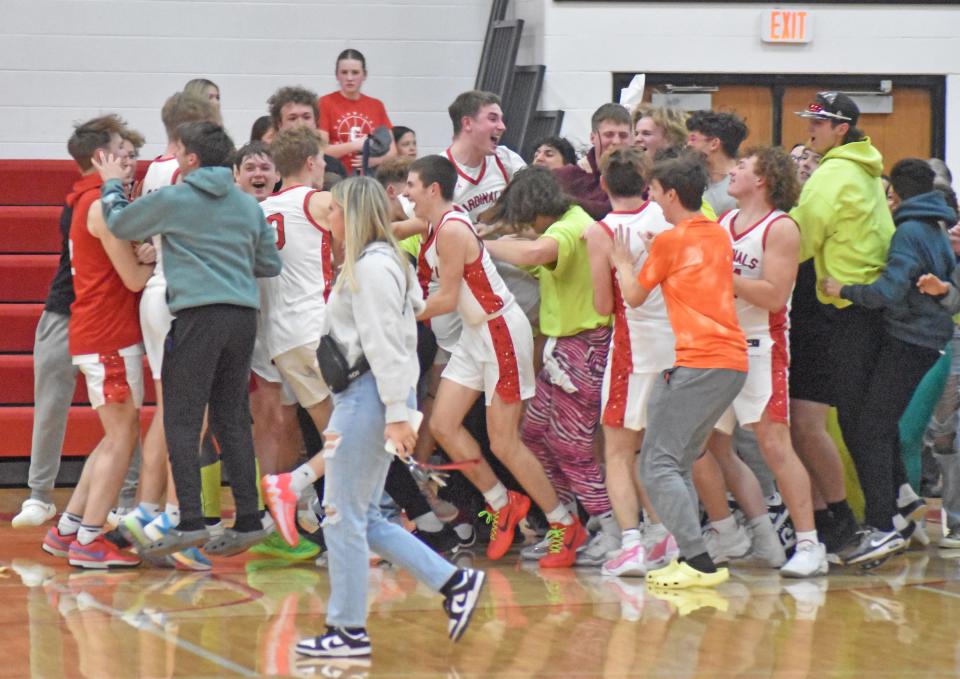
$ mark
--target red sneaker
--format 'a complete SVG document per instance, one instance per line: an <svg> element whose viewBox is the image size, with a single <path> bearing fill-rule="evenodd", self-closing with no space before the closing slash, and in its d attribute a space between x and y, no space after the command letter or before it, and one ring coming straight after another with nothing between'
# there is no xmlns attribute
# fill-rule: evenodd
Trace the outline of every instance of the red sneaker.
<svg viewBox="0 0 960 679"><path fill-rule="evenodd" d="M113 567L133 567L142 563L139 557L131 552L123 551L100 535L93 541L86 545L81 545L78 541L74 541L69 548L69 561L70 565L83 568L98 569L105 569Z"/></svg>
<svg viewBox="0 0 960 679"><path fill-rule="evenodd" d="M298 497L290 485L292 476L289 472L276 475L269 474L262 477L261 482L262 495L264 502L274 519L277 530L286 542L292 547L296 546L299 540L297 529L296 516Z"/></svg>
<svg viewBox="0 0 960 679"><path fill-rule="evenodd" d="M489 559L497 560L503 557L513 544L515 528L528 512L531 504L530 498L515 491L508 491L508 503L498 511L494 511L489 505L481 514L491 526L490 540L486 552Z"/></svg>
<svg viewBox="0 0 960 679"><path fill-rule="evenodd" d="M564 568L571 567L576 559L577 549L588 541L588 534L577 518L573 517L574 523L570 525L559 523L552 523L546 535L548 542L548 553L539 563L541 568Z"/></svg>
<svg viewBox="0 0 960 679"><path fill-rule="evenodd" d="M76 540L77 534L63 535L59 532L58 526L55 525L50 527L45 536L41 546L44 551L54 556L62 558L67 558L71 544Z"/></svg>

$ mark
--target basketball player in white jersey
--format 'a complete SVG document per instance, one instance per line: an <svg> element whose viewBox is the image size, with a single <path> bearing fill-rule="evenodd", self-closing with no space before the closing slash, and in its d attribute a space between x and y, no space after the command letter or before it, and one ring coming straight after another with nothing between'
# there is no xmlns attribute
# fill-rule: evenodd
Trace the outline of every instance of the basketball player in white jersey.
<svg viewBox="0 0 960 679"><path fill-rule="evenodd" d="M536 393L532 359L533 341L530 325L495 268L491 258L475 232L469 216L452 203L457 176L456 166L443 156L427 156L411 164L405 195L413 202L415 214L431 225L420 255L440 282L438 288L428 295L426 307L417 320L426 320L443 313L456 313L462 321L462 332L442 376L430 423L432 434L455 461L478 460L463 473L483 493L493 527L486 555L492 559L500 559L512 545L515 527L530 508L530 498L505 488L481 455L480 448L461 423L479 395L484 393L488 433L492 450L545 512L552 530L558 534L557 547L540 562L543 567L571 566L576 555L562 545L564 531L585 531L560 501L538 461L519 439L519 425L523 401Z"/></svg>
<svg viewBox="0 0 960 679"><path fill-rule="evenodd" d="M776 479L797 531L797 545L794 555L781 569L781 574L793 577L806 577L826 574L828 570L825 548L819 541L814 523L810 479L793 448L789 432L787 383L788 361L788 305L796 277L800 247L798 225L785 213L795 204L799 191L795 167L787 152L779 148L757 147L746 151L730 174L729 194L737 200L739 208L721 215L720 224L729 229L734 255L734 287L738 319L748 342L749 368L746 384L721 421L721 430L731 431L735 420L754 430L764 458ZM725 473L750 473L747 467L731 453L727 462L721 461Z"/></svg>
<svg viewBox="0 0 960 679"><path fill-rule="evenodd" d="M167 448L163 422L163 392L160 379L164 344L173 319L166 302L166 281L163 270L161 238L155 235L152 240L156 253L156 266L142 293L139 310L144 344L156 391L156 410L144 440L140 482L140 505L121 521L121 530L127 538L140 545L152 541L145 533L146 526L161 515L161 504L165 493L168 501L164 512L168 514L173 525L177 524L178 507L169 468ZM180 169L175 155L179 138L176 130L181 124L202 121L219 121L219 112L206 97L178 92L168 98L160 112L168 140L164 153L150 163L141 185L141 195L147 194L180 182ZM196 547L173 556L183 566L209 570L209 562Z"/></svg>
<svg viewBox="0 0 960 679"><path fill-rule="evenodd" d="M624 304L610 259L613 242L619 230L628 235L635 260L635 271L639 271L646 257L645 239L671 228L657 204L644 198L645 189L643 152L633 147L611 149L600 158L600 185L609 197L613 211L585 231L594 289L594 305L599 314L613 314L613 329L601 396L601 421L604 433L607 491L621 531L621 548L610 554L602 569L603 575L643 577L648 571L665 566L678 555L676 542L659 521L637 479L635 462L646 424L647 401L654 382L675 363L674 336L659 287L655 288L641 307L629 307ZM641 502L648 518L641 530L638 520Z"/></svg>
<svg viewBox="0 0 960 679"><path fill-rule="evenodd" d="M305 125L279 131L269 148L282 181L280 190L260 203L268 223L276 229L277 245L283 266L280 276L269 282L262 290L267 299L263 334L270 358L302 407L308 412L318 431L325 431L332 409L331 392L322 377L316 355L323 324L325 303L334 282L333 243L327 222L331 201L330 193L316 188L322 186L324 176L323 143L317 131ZM262 483L264 497L274 516L279 532L292 547L298 540L295 519L296 502L300 492L323 474L323 456L316 455L291 473L263 476Z"/></svg>

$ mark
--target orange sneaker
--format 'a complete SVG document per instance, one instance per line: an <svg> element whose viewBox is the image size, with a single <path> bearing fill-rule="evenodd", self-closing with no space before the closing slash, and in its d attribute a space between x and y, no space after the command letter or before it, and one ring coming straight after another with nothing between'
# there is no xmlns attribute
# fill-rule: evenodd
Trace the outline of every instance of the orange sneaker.
<svg viewBox="0 0 960 679"><path fill-rule="evenodd" d="M486 551L488 559L497 560L503 557L513 544L515 528L528 512L531 505L530 498L515 491L508 491L508 504L495 512L488 504L485 511L481 512L480 516L486 519L487 523L491 524L490 540Z"/></svg>
<svg viewBox="0 0 960 679"><path fill-rule="evenodd" d="M137 555L127 551L122 551L112 543L106 540L104 536L100 535L90 543L82 546L78 540L70 544L68 555L70 565L81 568L98 569L104 569L116 567L133 567L139 565L141 561Z"/></svg>
<svg viewBox="0 0 960 679"><path fill-rule="evenodd" d="M548 540L548 553L539 563L541 568L564 568L571 567L575 562L578 548L587 542L588 534L577 518L573 517L574 524L551 523L546 536Z"/></svg>

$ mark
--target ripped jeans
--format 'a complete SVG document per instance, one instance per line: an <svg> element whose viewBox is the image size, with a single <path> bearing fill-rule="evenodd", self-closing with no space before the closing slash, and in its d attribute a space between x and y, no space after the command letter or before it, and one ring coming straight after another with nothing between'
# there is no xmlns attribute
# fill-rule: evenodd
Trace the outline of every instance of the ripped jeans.
<svg viewBox="0 0 960 679"><path fill-rule="evenodd" d="M326 467L323 503L326 515L322 525L327 546L331 589L327 610L327 625L341 627L364 627L367 615L369 557L368 548L392 563L406 569L432 590L439 591L455 572L455 567L401 527L387 521L382 515L379 505L392 456L384 450L385 407L380 400L373 372L368 372L353 382L345 391L334 395L334 411L325 434L324 456ZM412 389L407 404L415 408L415 395Z"/></svg>

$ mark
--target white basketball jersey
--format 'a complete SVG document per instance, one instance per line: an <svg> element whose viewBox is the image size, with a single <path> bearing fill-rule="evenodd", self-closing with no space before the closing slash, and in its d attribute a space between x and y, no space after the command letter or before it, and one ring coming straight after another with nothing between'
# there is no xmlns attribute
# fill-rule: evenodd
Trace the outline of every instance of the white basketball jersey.
<svg viewBox="0 0 960 679"><path fill-rule="evenodd" d="M464 323L470 325L479 325L499 315L514 303L514 297L503 281L482 241L478 240L480 255L472 262L465 264L457 302L457 312ZM443 216L438 224L431 229L423 246L423 258L430 268L433 278L439 280L439 255L437 251L437 239L440 231L450 222L459 222L467 226L473 233L473 226L466 214L456 211L449 211Z"/></svg>
<svg viewBox="0 0 960 679"><path fill-rule="evenodd" d="M779 219L789 216L782 211L774 209L754 225L740 225L739 230L736 224L739 209L733 209L720 216L719 223L727 229L732 241L734 273L746 279L757 280L762 278L765 245L768 232L773 223ZM772 340L772 334L778 331L782 332L788 325L789 299L783 309L773 313L747 302L741 298L736 298L736 306L739 323L748 340L748 350L752 351L760 347L760 340ZM737 229L741 234L736 235Z"/></svg>
<svg viewBox="0 0 960 679"><path fill-rule="evenodd" d="M150 163L141 185L141 195L145 195L165 187L177 184L181 178L179 164L176 158L171 156L161 156ZM155 235L150 238L156 250L156 264L153 272L145 287L165 286L166 282L163 274L161 236Z"/></svg>
<svg viewBox="0 0 960 679"><path fill-rule="evenodd" d="M660 286L653 289L641 306L633 308L624 304L615 272L611 272L614 292L614 326L611 338L611 356L626 349L625 340L628 335L633 369L634 373L656 372L670 368L675 362L675 339ZM648 201L636 211L608 213L599 223L613 239L620 228L629 233L631 250L636 259L633 276L639 272L648 255L642 237L647 232L658 234L671 228L658 204Z"/></svg>
<svg viewBox="0 0 960 679"><path fill-rule="evenodd" d="M454 193L453 202L467 213L475 223L478 219L480 214L493 205L513 176L515 172L527 166L520 156L504 146L498 146L495 153L485 157L479 167L469 167L458 164L452 154L451 149L447 149L446 156L457 170L458 178Z"/></svg>
<svg viewBox="0 0 960 679"><path fill-rule="evenodd" d="M277 248L282 262L282 271L273 284L261 285L261 291L266 299L266 309L261 311L265 325L265 337L270 357L273 358L292 349L318 340L321 334L325 305L334 280L332 234L312 219L308 209L310 198L317 190L301 185L285 189L266 198L260 205L268 222L275 231Z"/></svg>

